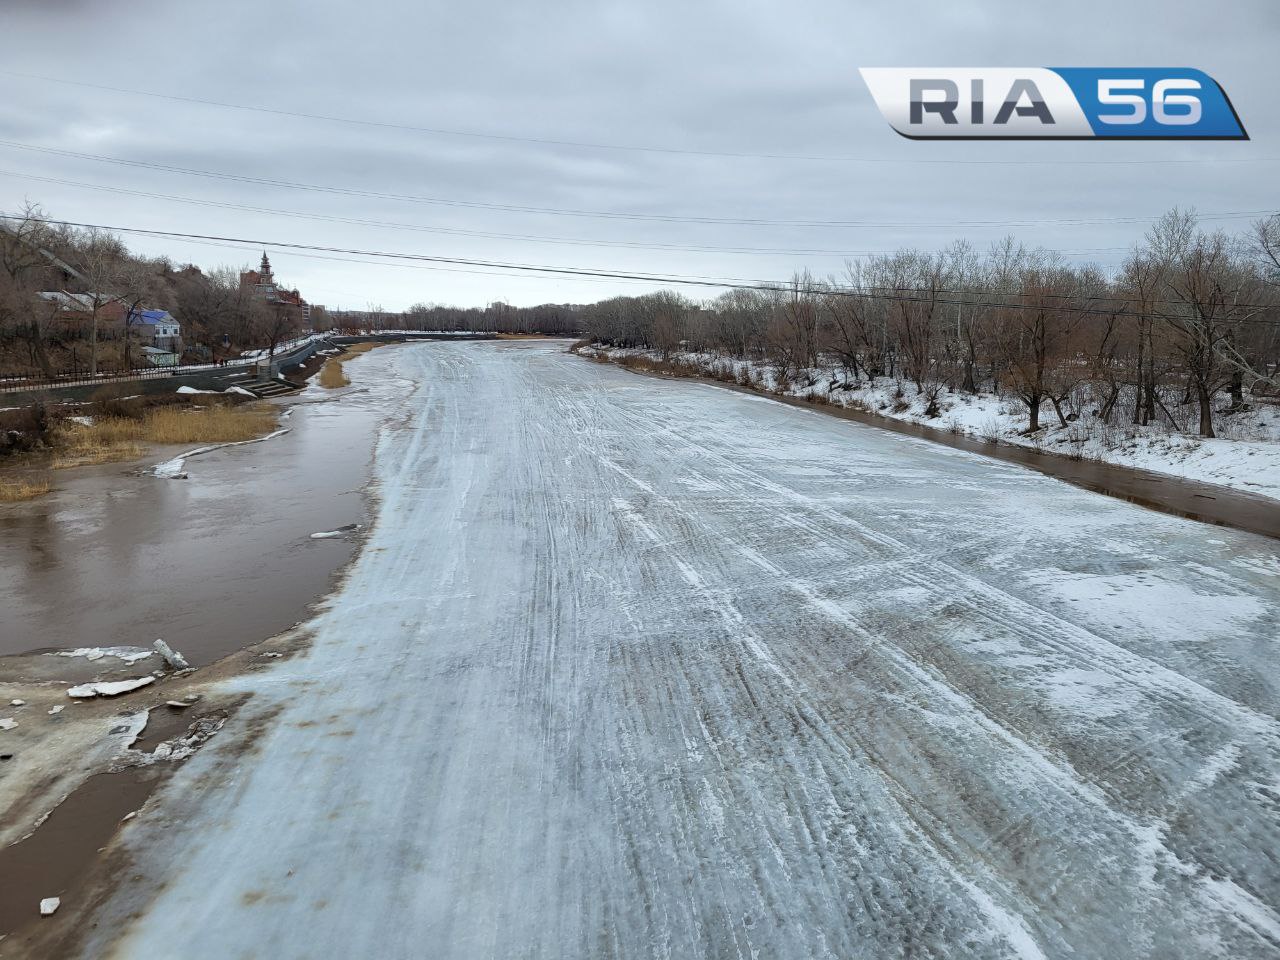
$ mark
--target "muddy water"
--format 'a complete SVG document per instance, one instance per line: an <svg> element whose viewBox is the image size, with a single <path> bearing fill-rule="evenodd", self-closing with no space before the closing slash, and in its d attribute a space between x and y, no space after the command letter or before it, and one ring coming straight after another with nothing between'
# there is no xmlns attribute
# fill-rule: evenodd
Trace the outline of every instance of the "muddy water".
<svg viewBox="0 0 1280 960"><path fill-rule="evenodd" d="M367 520L366 486L377 423L405 386L382 380L392 346L352 360L349 367L353 388L328 392L314 385L281 405L293 410L283 422L292 432L264 443L224 449L187 461L188 480L164 480L138 474L138 464L117 464L57 473L57 492L37 502L0 506L0 656L47 648L114 645L146 646L160 636L198 665L265 638L304 618L310 603L327 592L335 572L352 557L356 544L350 539L311 540L309 534Z"/></svg>
<svg viewBox="0 0 1280 960"><path fill-rule="evenodd" d="M124 817L141 807L156 784L160 772L147 769L134 769L118 773L102 773L91 777L64 802L54 809L38 830L25 839L4 849L0 856L0 933L8 934L38 917L40 900L50 897L64 897L77 880L84 865L81 859L66 856L68 850L91 851L107 844Z"/></svg>

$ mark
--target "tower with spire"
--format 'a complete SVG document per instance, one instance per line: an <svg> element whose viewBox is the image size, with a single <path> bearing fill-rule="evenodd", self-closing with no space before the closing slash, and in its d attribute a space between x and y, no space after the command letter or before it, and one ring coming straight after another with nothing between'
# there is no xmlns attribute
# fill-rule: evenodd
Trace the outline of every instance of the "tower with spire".
<svg viewBox="0 0 1280 960"><path fill-rule="evenodd" d="M282 289L277 285L268 255L264 249L258 270L248 270L241 273L240 278L241 288L252 292L255 298L276 308L282 309L296 315L302 324L310 319L310 307L296 289Z"/></svg>
<svg viewBox="0 0 1280 960"><path fill-rule="evenodd" d="M277 300L278 292L269 258L264 249L259 271L250 271L242 276L242 284L247 281L254 287L256 295L261 299L271 302Z"/></svg>

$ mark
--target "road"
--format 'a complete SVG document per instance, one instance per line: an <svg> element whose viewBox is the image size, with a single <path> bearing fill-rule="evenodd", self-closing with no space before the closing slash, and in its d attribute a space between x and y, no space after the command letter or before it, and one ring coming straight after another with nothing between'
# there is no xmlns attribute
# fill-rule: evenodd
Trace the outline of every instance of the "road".
<svg viewBox="0 0 1280 960"><path fill-rule="evenodd" d="M308 652L239 682L255 696L122 834L133 862L88 928L84 956L218 958L1260 957L1280 955L1280 692L1277 683L1280 564L1275 541L1153 513L1007 464L701 384L656 381L566 355L561 345L530 343L413 344L369 355L418 389L389 411L376 452L379 517L359 561L314 624Z"/></svg>

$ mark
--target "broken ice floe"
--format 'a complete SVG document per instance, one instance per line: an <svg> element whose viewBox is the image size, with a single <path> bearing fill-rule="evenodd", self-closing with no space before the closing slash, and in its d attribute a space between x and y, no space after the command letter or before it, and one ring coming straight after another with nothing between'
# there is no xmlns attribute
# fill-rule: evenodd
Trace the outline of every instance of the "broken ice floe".
<svg viewBox="0 0 1280 960"><path fill-rule="evenodd" d="M0 730L11 730L17 726L16 720L9 718L0 718Z"/></svg>
<svg viewBox="0 0 1280 960"><path fill-rule="evenodd" d="M60 713L65 709L65 705L60 704L58 705L52 706L48 712L49 715L54 716Z"/></svg>
<svg viewBox="0 0 1280 960"><path fill-rule="evenodd" d="M116 681L98 681L74 686L67 689L67 695L73 698L89 698L97 696L111 697L130 692L154 683L156 679L153 675L131 679Z"/></svg>
<svg viewBox="0 0 1280 960"><path fill-rule="evenodd" d="M60 905L60 898L56 897L51 897L42 899L39 905L40 915L45 917L50 916L57 911Z"/></svg>
<svg viewBox="0 0 1280 960"><path fill-rule="evenodd" d="M315 532L310 535L310 539L316 540L341 538L360 529L362 524L352 523L343 526L330 531Z"/></svg>
<svg viewBox="0 0 1280 960"><path fill-rule="evenodd" d="M11 706L18 707L25 706L26 700L16 698L11 700Z"/></svg>
<svg viewBox="0 0 1280 960"><path fill-rule="evenodd" d="M68 657L79 657L92 661L96 661L105 657L113 657L130 664L149 657L153 655L154 651L143 648L122 646L120 647L88 647L57 651L49 655Z"/></svg>
<svg viewBox="0 0 1280 960"><path fill-rule="evenodd" d="M133 767L147 766L160 762L172 762L188 758L223 726L226 721L224 716L202 717L192 723L186 734L160 743L150 752L131 749L126 750L111 764L110 771L116 772Z"/></svg>

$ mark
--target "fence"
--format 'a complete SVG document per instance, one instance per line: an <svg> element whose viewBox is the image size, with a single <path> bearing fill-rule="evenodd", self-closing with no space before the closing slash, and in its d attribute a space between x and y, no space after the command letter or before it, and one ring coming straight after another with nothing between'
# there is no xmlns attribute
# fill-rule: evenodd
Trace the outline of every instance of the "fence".
<svg viewBox="0 0 1280 960"><path fill-rule="evenodd" d="M102 385L113 383L174 377L225 370L250 369L267 356L268 350L258 350L219 363L174 366L99 370L96 376L72 372L46 377L0 377L0 393L9 393L57 388ZM305 360L314 353L316 344L326 339L323 335L311 335L278 345L273 358L274 369Z"/></svg>

